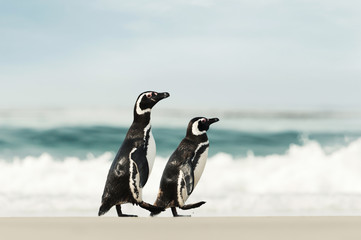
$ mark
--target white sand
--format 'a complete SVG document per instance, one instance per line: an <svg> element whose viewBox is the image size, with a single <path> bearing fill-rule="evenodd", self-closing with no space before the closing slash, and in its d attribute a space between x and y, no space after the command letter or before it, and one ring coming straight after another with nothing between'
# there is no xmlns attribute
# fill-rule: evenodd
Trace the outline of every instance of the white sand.
<svg viewBox="0 0 361 240"><path fill-rule="evenodd" d="M49 239L53 240L60 239L64 240L73 239L85 239L90 240L94 239L103 240L110 239L114 240L131 239L206 239L204 240L213 239L221 240L230 239L243 239L247 240L256 239L278 240L283 239L296 240L300 239L307 240L317 239L318 240L344 240L361 239L361 217L213 217L201 218L197 217L187 218L167 218L163 217L149 218L118 218L108 217L74 218L63 217L55 218L32 218L0 218L0 239L8 240L17 239Z"/></svg>

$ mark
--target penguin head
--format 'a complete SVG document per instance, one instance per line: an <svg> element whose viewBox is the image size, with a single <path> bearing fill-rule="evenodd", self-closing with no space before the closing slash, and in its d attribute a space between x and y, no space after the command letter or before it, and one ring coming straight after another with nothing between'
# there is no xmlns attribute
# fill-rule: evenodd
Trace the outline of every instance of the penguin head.
<svg viewBox="0 0 361 240"><path fill-rule="evenodd" d="M161 100L170 96L171 95L167 92L160 93L153 91L148 91L141 93L138 97L135 106L135 110L138 115L142 115L145 113L150 112L154 105Z"/></svg>
<svg viewBox="0 0 361 240"><path fill-rule="evenodd" d="M193 135L198 136L206 133L206 132L209 128L210 125L214 123L219 121L219 119L217 118L211 118L199 117L195 117L197 118L193 118L189 123L187 133Z"/></svg>

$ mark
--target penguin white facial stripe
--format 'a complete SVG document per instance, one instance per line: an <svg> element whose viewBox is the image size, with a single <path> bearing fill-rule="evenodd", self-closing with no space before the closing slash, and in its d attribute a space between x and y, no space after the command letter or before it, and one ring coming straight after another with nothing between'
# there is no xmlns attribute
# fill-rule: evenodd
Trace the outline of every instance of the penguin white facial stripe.
<svg viewBox="0 0 361 240"><path fill-rule="evenodd" d="M192 133L197 136L206 133L205 129L204 131L200 131L198 128L198 124L200 120L203 120L201 119L197 121L192 124Z"/></svg>
<svg viewBox="0 0 361 240"><path fill-rule="evenodd" d="M140 103L142 99L147 93L145 93L141 95L138 99L136 103L136 111L138 115L140 115L144 114L148 112L151 112L151 108L143 109L145 110L141 109L140 104Z"/></svg>

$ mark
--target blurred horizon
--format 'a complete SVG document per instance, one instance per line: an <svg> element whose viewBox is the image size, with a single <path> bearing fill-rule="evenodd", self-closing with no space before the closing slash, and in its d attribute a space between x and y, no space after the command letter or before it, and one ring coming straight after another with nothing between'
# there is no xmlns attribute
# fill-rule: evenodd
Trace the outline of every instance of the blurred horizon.
<svg viewBox="0 0 361 240"><path fill-rule="evenodd" d="M221 121L214 126L215 129L225 129L244 132L281 132L288 131L333 133L334 132L359 132L361 129L361 110L349 110L345 109L339 110L315 109L249 109L230 109L208 108L201 109L191 108L169 108L156 105L152 111L151 120L154 129L169 128L183 129L185 130L190 120L195 117L218 117ZM0 108L0 127L5 128L13 128L46 129L70 127L94 127L98 126L111 127L129 127L133 120L133 107L111 107L103 108L99 107L77 108L73 107L63 108Z"/></svg>
<svg viewBox="0 0 361 240"><path fill-rule="evenodd" d="M48 1L38 0L2 1L0 5L0 82L0 108L35 107L78 107L118 105L123 106L133 105L139 93L150 90L171 92L171 98L160 105L170 108L201 108L205 107L241 109L246 108L283 108L354 109L361 108L361 97L359 93L361 86L361 35L359 29L361 22L361 3L355 0L337 1L315 0L290 1L286 0L252 1L191 0L183 1L120 1L104 0Z"/></svg>

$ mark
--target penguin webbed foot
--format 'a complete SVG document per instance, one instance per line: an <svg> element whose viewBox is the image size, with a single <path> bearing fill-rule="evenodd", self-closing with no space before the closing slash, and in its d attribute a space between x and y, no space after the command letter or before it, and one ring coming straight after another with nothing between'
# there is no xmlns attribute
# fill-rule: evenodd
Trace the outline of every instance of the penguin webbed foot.
<svg viewBox="0 0 361 240"><path fill-rule="evenodd" d="M191 215L182 215L177 214L177 215L172 216L174 217L191 217Z"/></svg>
<svg viewBox="0 0 361 240"><path fill-rule="evenodd" d="M179 215L177 212L176 207L171 207L171 212L172 210L173 217L191 217L191 215Z"/></svg>
<svg viewBox="0 0 361 240"><path fill-rule="evenodd" d="M118 213L118 217L139 217L136 215L122 214L120 216Z"/></svg>
<svg viewBox="0 0 361 240"><path fill-rule="evenodd" d="M190 209L197 208L206 203L205 201L203 201L196 203L192 204L188 204L181 207L179 207L183 210L187 210Z"/></svg>
<svg viewBox="0 0 361 240"><path fill-rule="evenodd" d="M203 201L196 203L192 204L188 204L181 207L178 207L183 210L187 210L200 207L202 205L206 203L205 201ZM176 207L171 207L172 213L174 217L191 217L191 215L179 215L177 212Z"/></svg>
<svg viewBox="0 0 361 240"><path fill-rule="evenodd" d="M123 214L121 210L121 205L117 204L116 206L116 210L118 215L118 217L139 217L136 215Z"/></svg>

